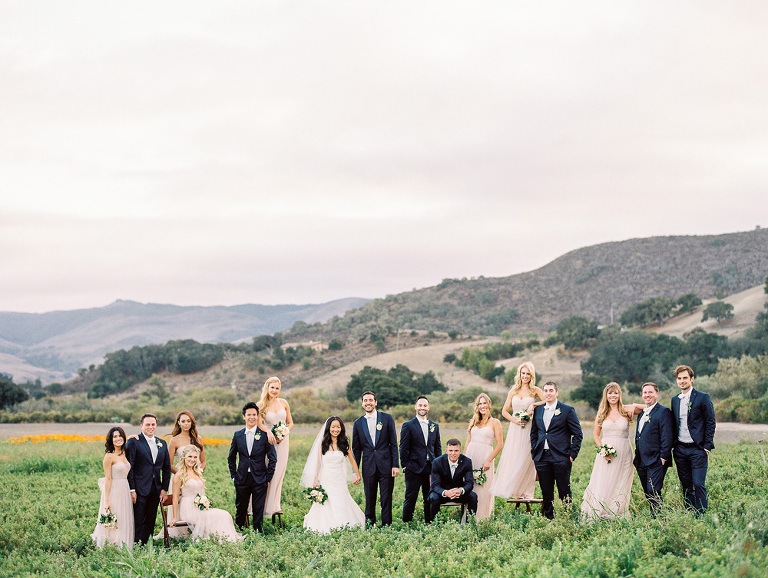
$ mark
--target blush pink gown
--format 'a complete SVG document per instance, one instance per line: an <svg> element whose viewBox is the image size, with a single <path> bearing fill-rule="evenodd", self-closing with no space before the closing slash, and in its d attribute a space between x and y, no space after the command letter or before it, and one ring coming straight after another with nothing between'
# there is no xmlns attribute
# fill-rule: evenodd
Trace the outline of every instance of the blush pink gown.
<svg viewBox="0 0 768 578"><path fill-rule="evenodd" d="M470 431L471 435L471 440L467 446L464 453L472 462L472 469L481 469L493 450L493 444L495 437L492 426L488 426L481 428L474 425ZM494 509L495 497L491 494L490 489L494 480L494 473L493 467L485 472L487 478L485 484L481 485L475 484L473 490L476 494L478 498L478 503L476 517L479 520L490 517Z"/></svg>
<svg viewBox="0 0 768 578"><path fill-rule="evenodd" d="M530 437L531 423L527 422L524 427L510 423L493 485L490 490L495 496L506 498L513 498L532 499L534 495L536 473L534 463L531 456L531 444ZM535 399L529 396L521 399L514 396L510 413L527 409Z"/></svg>

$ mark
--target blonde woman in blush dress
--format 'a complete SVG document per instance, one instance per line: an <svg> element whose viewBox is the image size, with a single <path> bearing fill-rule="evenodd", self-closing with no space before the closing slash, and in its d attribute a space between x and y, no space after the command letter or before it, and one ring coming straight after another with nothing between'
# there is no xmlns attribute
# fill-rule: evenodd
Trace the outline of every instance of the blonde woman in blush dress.
<svg viewBox="0 0 768 578"><path fill-rule="evenodd" d="M593 431L593 437L597 447L607 443L615 448L617 454L613 457L600 455L596 456L589 484L585 491L581 511L585 518L613 518L628 517L631 487L634 475L633 461L634 453L629 441L629 430L633 415L642 412L643 405L637 404L623 405L622 392L618 383L612 382L605 386L597 414Z"/></svg>
<svg viewBox="0 0 768 578"><path fill-rule="evenodd" d="M282 484L286 470L289 453L289 435L285 436L282 440L278 440L273 434L272 429L278 422L284 423L290 431L294 425L289 405L285 399L279 397L281 390L281 380L274 376L267 379L264 385L260 399L258 403L259 415L258 427L266 433L269 442L275 446L277 457L277 463L274 475L268 487L265 508L265 516L272 516L274 522L274 517L278 514L282 514L281 501Z"/></svg>
<svg viewBox="0 0 768 578"><path fill-rule="evenodd" d="M199 458L200 453L198 447L194 445L189 445L180 449L179 454L180 459L173 480L173 513L170 525L175 525L177 521L184 521L192 525L191 537L196 540L213 538L224 539L230 541L239 541L244 538L236 531L232 517L226 510L213 508L201 511L195 503L195 498L199 495L207 498L203 472Z"/></svg>
<svg viewBox="0 0 768 578"><path fill-rule="evenodd" d="M534 495L536 474L534 463L531 456L530 421L524 422L515 417L514 412L527 411L532 416L532 408L543 403L543 392L536 384L536 375L533 363L525 362L518 367L513 385L508 394L501 414L510 422L504 447L491 491L493 495L503 498L532 499Z"/></svg>
<svg viewBox="0 0 768 578"><path fill-rule="evenodd" d="M475 400L473 415L469 423L467 437L467 444L464 452L465 456L471 460L473 470L482 469L486 476L486 480L483 485L475 484L473 490L477 496L478 502L476 516L478 520L490 517L494 509L495 498L490 491L494 478L494 460L503 447L503 433L501 422L491 416L491 399L487 394L481 393Z"/></svg>
<svg viewBox="0 0 768 578"><path fill-rule="evenodd" d="M126 434L121 427L113 427L108 432L105 445L106 452L103 463L105 477L98 480L101 491L99 515L111 512L116 516L117 528L109 529L98 523L91 536L97 547L101 548L108 544L114 544L132 549L134 542L134 517L133 506L127 476L131 466L125 455Z"/></svg>

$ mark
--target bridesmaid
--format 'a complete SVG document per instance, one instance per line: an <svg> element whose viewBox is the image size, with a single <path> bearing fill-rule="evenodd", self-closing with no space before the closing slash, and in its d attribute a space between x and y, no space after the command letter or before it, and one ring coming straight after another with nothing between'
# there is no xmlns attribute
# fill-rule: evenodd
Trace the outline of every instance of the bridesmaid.
<svg viewBox="0 0 768 578"><path fill-rule="evenodd" d="M513 385L508 394L501 413L510 423L504 448L496 474L496 478L491 490L494 495L503 498L533 499L534 495L536 473L534 463L531 456L530 421L524 423L512 414L527 409L532 416L532 407L543 403L543 392L536 384L536 375L533 363L524 361L518 368ZM536 396L541 401L535 402Z"/></svg>
<svg viewBox="0 0 768 578"><path fill-rule="evenodd" d="M283 480L286 470L289 452L289 434L281 440L276 439L271 428L279 422L285 423L290 431L294 426L288 402L284 399L279 397L281 390L281 382L279 378L274 376L266 379L258 405L259 409L259 420L258 427L267 434L269 442L275 446L277 457L277 465L272 479L268 487L265 508L265 516L274 516L282 513L281 504L281 496Z"/></svg>
<svg viewBox="0 0 768 578"><path fill-rule="evenodd" d="M605 386L595 421L593 436L596 445L608 444L613 446L617 453L613 457L597 455L594 464L589 484L584 493L584 499L581 507L582 515L586 517L612 518L629 517L630 492L634 474L633 463L634 454L629 440L629 430L633 415L642 412L643 405L637 404L623 405L621 387L614 381Z"/></svg>
<svg viewBox="0 0 768 578"><path fill-rule="evenodd" d="M199 458L203 471L206 467L206 460L204 448L197 430L196 422L192 413L187 410L182 410L177 414L173 428L171 433L172 437L168 445L168 450L171 460L171 469L174 474L178 471L175 462L175 455L179 449L188 445L194 445L199 448L200 454Z"/></svg>
<svg viewBox="0 0 768 578"><path fill-rule="evenodd" d="M199 460L200 452L198 447L194 445L187 445L179 450L180 459L173 480L173 513L170 525L175 525L177 521L182 520L190 523L193 527L191 537L194 539L223 538L230 541L239 541L243 539L242 535L237 533L231 514L225 510L212 508L205 510L200 510L194 503L196 496L206 497L205 484L201 462Z"/></svg>
<svg viewBox="0 0 768 578"><path fill-rule="evenodd" d="M477 521L491 516L494 508L494 497L490 491L494 477L494 460L503 447L503 433L501 422L491 416L491 399L487 394L481 393L476 399L473 414L468 426L467 443L464 454L471 460L473 470L481 468L486 475L486 482L482 485L475 484L473 491L478 495L478 505L476 515Z"/></svg>
<svg viewBox="0 0 768 578"><path fill-rule="evenodd" d="M111 512L116 515L117 529L107 529L104 525L98 524L91 536L97 547L102 548L107 543L119 545L124 545L129 549L133 549L134 539L134 523L133 506L127 477L130 467L124 451L127 436L121 427L112 427L106 436L105 449L105 456L103 460L104 478L99 479L99 485L101 492L99 515Z"/></svg>

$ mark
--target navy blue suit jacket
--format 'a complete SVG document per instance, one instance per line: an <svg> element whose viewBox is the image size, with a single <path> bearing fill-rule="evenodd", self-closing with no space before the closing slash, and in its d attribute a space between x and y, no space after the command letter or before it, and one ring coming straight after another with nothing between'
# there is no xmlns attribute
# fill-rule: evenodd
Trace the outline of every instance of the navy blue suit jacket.
<svg viewBox="0 0 768 578"><path fill-rule="evenodd" d="M638 415L638 430L636 430L635 449L635 456L633 463L637 466L648 467L659 463L661 459L665 460L667 466L671 464L671 451L675 441L672 412L667 408L657 403L649 415L651 420L643 426L642 432L639 432L639 425L644 416Z"/></svg>
<svg viewBox="0 0 768 578"><path fill-rule="evenodd" d="M694 442L702 450L711 451L714 447L713 441L716 427L716 423L713 405L709 395L693 388L689 399L690 405L687 422L689 431ZM675 443L677 443L680 430L680 422L679 413L681 400L676 394L671 400L674 429Z"/></svg>
<svg viewBox="0 0 768 578"><path fill-rule="evenodd" d="M428 427L428 443L425 443L422 428L416 417L402 424L400 438L400 461L403 468L412 473L420 475L425 469L429 472L432 463L442 453L439 427L437 423L429 420Z"/></svg>
<svg viewBox="0 0 768 578"><path fill-rule="evenodd" d="M145 496L155 493L159 494L161 490L168 491L171 475L170 458L165 440L155 436L155 442L158 446L157 460L153 461L149 445L143 434L139 434L138 439L128 439L126 445L126 456L131 466L128 475L129 488L136 491L138 496Z"/></svg>
<svg viewBox="0 0 768 578"><path fill-rule="evenodd" d="M449 460L447 454L443 454L436 459L432 465L432 471L430 480L431 484L430 490L441 496L444 490L456 488L462 488L466 494L472 491L474 484L474 479L472 471L472 461L463 454L459 455L457 468L454 476L451 476Z"/></svg>
<svg viewBox="0 0 768 578"><path fill-rule="evenodd" d="M236 486L247 486L250 481L260 484L270 482L275 471L277 459L274 446L268 442L268 436L262 431L256 428L256 433L259 437L254 436L251 452L248 454L245 428L234 433L228 456L228 463L230 474ZM239 465L237 459L239 455Z"/></svg>
<svg viewBox="0 0 768 578"><path fill-rule="evenodd" d="M378 411L375 440L371 439L368 429L366 418L362 416L356 420L353 425L352 451L355 462L362 465L362 475L366 477L373 474L376 470L384 476L390 476L392 468L399 467L398 449L395 422L390 414Z"/></svg>
<svg viewBox="0 0 768 578"><path fill-rule="evenodd" d="M549 428L545 428L543 417L545 405L537 406L534 410L530 435L531 443L531 453L534 461L540 460L543 454L545 440L547 441L551 452L560 462L571 458L575 460L580 450L583 437L582 429L574 408L558 401L556 407L561 413L552 417Z"/></svg>

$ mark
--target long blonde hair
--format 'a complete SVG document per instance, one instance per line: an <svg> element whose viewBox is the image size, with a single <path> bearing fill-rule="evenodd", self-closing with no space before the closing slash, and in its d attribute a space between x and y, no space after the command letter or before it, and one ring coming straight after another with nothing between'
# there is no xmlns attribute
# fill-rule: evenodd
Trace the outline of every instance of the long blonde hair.
<svg viewBox="0 0 768 578"><path fill-rule="evenodd" d="M277 376L272 376L267 379L264 384L262 390L260 398L258 403L259 411L259 415L261 416L262 420L266 418L267 408L269 404L269 385L276 382L282 387L281 381Z"/></svg>
<svg viewBox="0 0 768 578"><path fill-rule="evenodd" d="M534 365L531 361L521 363L517 370L513 386L510 390L511 396L515 396L519 392L523 385L521 377L521 372L523 368L527 368L531 375L531 378L528 387L531 394L533 394L536 383L536 374Z"/></svg>
<svg viewBox="0 0 768 578"><path fill-rule="evenodd" d="M618 392L619 398L617 404L617 409L621 416L627 419L631 425L632 420L632 416L626 412L622 398L622 391L620 385L615 382L610 382L605 386L600 403L595 422L597 426L601 426L611 411L610 405L607 399L607 394L614 391Z"/></svg>
<svg viewBox="0 0 768 578"><path fill-rule="evenodd" d="M485 425L491 418L491 405L492 403L490 397L485 393L480 393L475 400L473 414L468 426L468 433L475 425ZM483 418L478 409L478 405L482 398L487 402L487 411L485 421Z"/></svg>
<svg viewBox="0 0 768 578"><path fill-rule="evenodd" d="M181 480L181 485L183 486L188 482L189 476L189 472L185 460L186 456L193 452L198 453L198 458L192 470L198 475L203 484L205 483L201 464L199 459L200 449L196 446L191 444L186 446L185 446L179 450L180 461L177 467L177 474Z"/></svg>

